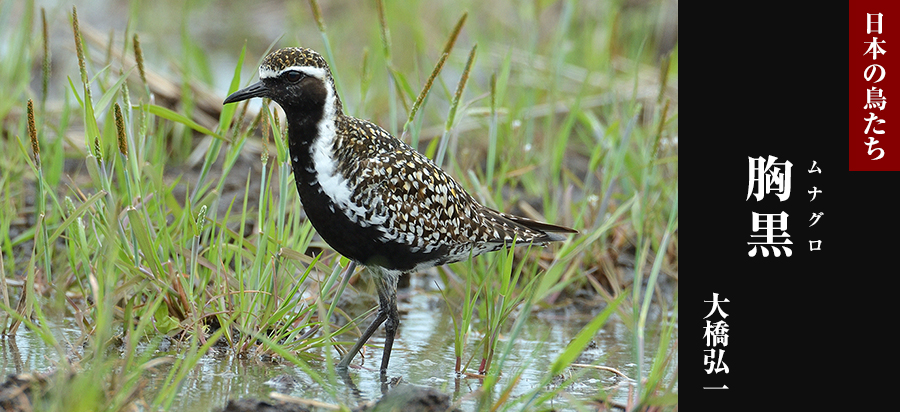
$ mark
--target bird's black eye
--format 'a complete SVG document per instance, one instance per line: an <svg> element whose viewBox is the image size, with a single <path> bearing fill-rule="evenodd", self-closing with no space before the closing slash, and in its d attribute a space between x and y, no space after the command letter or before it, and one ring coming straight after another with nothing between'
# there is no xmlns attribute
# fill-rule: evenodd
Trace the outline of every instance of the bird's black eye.
<svg viewBox="0 0 900 412"><path fill-rule="evenodd" d="M295 70L291 70L285 73L285 77L289 82L294 83L298 82L299 81L303 78L305 77L304 74L299 71Z"/></svg>

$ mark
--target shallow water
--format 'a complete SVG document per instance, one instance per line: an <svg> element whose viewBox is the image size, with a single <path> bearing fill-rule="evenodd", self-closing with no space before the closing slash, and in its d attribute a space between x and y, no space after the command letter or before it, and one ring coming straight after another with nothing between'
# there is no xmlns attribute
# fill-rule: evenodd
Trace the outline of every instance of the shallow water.
<svg viewBox="0 0 900 412"><path fill-rule="evenodd" d="M363 368L350 370L353 387L339 378L324 388L293 364L235 356L231 349L213 348L187 376L171 409L175 411L207 411L223 407L227 400L248 397L265 399L272 390L296 397L355 406L364 401L377 400L383 392L378 370L381 354L380 348L367 348ZM436 388L459 401L462 410L474 410L476 401L470 394L481 386L480 379L456 379L452 321L439 294L416 292L400 303L401 323L395 343L388 374L389 379L399 377L405 382ZM498 388L505 388L519 371L523 370L520 381L512 392L514 398L534 390L558 355L591 318L593 314L546 312L532 313L521 333L514 343L503 369ZM633 378L636 374L631 351L633 339L629 329L614 317L593 339L594 343L579 356L575 363L598 364L615 368ZM16 337L0 339L0 355L3 361L3 374L51 370L59 356L46 348L34 333L23 326ZM586 372L565 390L568 396L583 400L610 396L612 401L625 404L633 381L619 377L610 372L591 370ZM149 403L169 372L171 364L162 364L146 375L149 381L144 394ZM51 327L61 341L75 342L81 333L71 321L63 321ZM465 357L477 352L467 371L475 372L481 359L478 337L470 337ZM658 334L650 329L645 348L645 357L655 353ZM565 408L567 397L561 395L553 402L555 408ZM369 342L374 345L383 344L383 334L380 330ZM646 359L643 374L648 372L653 359ZM499 351L508 343L508 338L502 335ZM181 353L173 351L159 354L180 357ZM314 369L325 368L324 364L312 363ZM564 378L580 372L569 369ZM563 380L555 380L551 385L558 385ZM353 364L361 363L358 356Z"/></svg>

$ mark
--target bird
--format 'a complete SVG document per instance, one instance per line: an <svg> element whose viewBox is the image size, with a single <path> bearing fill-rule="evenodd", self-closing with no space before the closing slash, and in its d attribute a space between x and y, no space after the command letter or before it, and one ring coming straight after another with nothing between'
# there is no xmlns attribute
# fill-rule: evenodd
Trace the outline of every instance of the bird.
<svg viewBox="0 0 900 412"><path fill-rule="evenodd" d="M400 275L467 259L471 257L517 245L541 244L568 239L564 233L578 233L572 229L500 212L481 205L455 180L431 160L374 123L345 114L328 64L320 54L310 48L286 47L270 53L263 59L259 68L259 81L229 95L222 105L255 98L269 98L283 108L288 128L287 139L297 191L307 217L321 238L333 249L350 260L346 273L351 273L357 264L365 266L373 276L379 300L379 307L375 319L336 366L346 372L352 360L381 324L386 326L380 373L386 375L394 339L400 320L396 299L397 282Z"/></svg>

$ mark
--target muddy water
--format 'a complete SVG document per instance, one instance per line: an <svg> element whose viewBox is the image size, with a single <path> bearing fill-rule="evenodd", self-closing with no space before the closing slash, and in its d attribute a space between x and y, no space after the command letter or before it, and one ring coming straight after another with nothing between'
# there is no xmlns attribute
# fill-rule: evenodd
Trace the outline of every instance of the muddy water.
<svg viewBox="0 0 900 412"><path fill-rule="evenodd" d="M378 370L381 355L380 349L368 348L364 368L350 370L354 388L339 379L326 388L309 378L301 369L291 364L236 357L231 350L215 348L203 357L184 382L171 410L205 411L223 407L227 400L248 397L265 399L270 392L275 391L298 397L354 406L363 401L378 399L382 393ZM401 377L403 381L435 388L461 401L462 410L474 410L475 401L470 394L481 386L479 379L457 379L454 370L455 360L451 317L439 294L413 293L408 301L400 303L402 318L389 369L389 378ZM512 393L514 397L528 393L537 386L556 357L591 318L591 314L561 313L557 311L533 313L511 351L498 387L504 389L519 370L524 370L520 381ZM575 362L588 364L595 363L616 368L631 377L637 375L631 352L632 336L627 327L613 319L594 338L594 343ZM17 337L0 339L0 353L4 374L51 370L58 356L47 349L33 332L22 327ZM615 402L626 403L631 382L605 371L588 371L566 390L570 396L580 400L601 397L604 390ZM159 365L154 373L148 373L149 384L144 394L149 403L169 372L169 365ZM80 331L67 320L51 327L61 341L77 341ZM478 337L472 337L465 356L479 350L468 370L474 373L480 361L480 349L470 346L478 343ZM648 341L644 350L649 355L655 353L657 342ZM554 402L555 408L564 407L567 398L561 397ZM370 343L380 345L383 337L377 333ZM646 335L652 340L659 334L651 329ZM182 356L174 351L158 355ZM649 370L651 359L644 366L644 374ZM509 341L501 336L501 347ZM320 364L313 364L312 368L325 368Z"/></svg>

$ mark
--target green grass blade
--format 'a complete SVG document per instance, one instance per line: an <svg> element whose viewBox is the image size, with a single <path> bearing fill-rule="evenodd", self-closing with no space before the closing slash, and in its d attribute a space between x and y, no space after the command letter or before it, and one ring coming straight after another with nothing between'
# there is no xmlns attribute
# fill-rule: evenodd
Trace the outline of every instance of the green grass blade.
<svg viewBox="0 0 900 412"><path fill-rule="evenodd" d="M183 115L164 107L152 104L146 104L142 107L150 112L150 113L162 118L187 126L196 131L223 141L230 143L230 140L226 137L207 128L197 123L191 119Z"/></svg>
<svg viewBox="0 0 900 412"><path fill-rule="evenodd" d="M230 127L235 112L238 106L237 104L231 104L229 105L223 105L223 107L219 119L219 125L218 132L224 135ZM247 46L245 41L240 53L228 90L229 94L234 93L240 86L241 71L246 53Z"/></svg>

